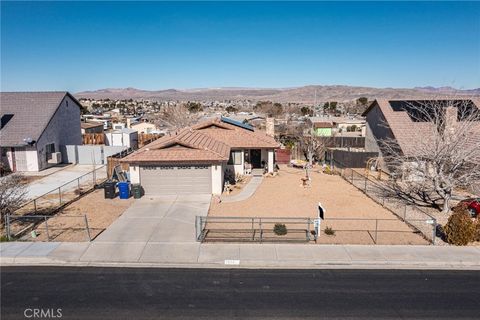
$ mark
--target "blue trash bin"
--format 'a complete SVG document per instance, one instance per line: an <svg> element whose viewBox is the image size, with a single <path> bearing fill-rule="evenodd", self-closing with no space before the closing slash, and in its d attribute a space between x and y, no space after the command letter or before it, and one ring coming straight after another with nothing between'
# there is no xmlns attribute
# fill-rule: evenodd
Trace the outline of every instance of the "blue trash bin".
<svg viewBox="0 0 480 320"><path fill-rule="evenodd" d="M118 185L119 193L119 198L122 199L129 199L130 195L130 183L128 182L120 182L116 185Z"/></svg>

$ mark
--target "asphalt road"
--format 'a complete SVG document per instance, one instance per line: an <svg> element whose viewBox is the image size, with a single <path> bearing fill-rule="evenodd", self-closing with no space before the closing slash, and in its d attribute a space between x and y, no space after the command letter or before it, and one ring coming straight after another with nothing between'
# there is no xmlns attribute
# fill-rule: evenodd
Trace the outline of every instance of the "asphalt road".
<svg viewBox="0 0 480 320"><path fill-rule="evenodd" d="M33 309L40 309L60 318L57 309L61 309L61 319L227 319L235 318L280 319L310 318L389 319L409 318L426 319L478 319L480 315L480 271L419 271L385 270L248 270L101 268L41 267L1 267L1 319L33 319Z"/></svg>

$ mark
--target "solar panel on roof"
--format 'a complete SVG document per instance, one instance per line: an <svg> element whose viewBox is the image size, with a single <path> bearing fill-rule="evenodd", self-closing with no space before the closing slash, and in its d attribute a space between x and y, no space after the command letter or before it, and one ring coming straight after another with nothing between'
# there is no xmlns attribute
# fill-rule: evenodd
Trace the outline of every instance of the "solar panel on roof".
<svg viewBox="0 0 480 320"><path fill-rule="evenodd" d="M221 117L221 121L223 122L237 126L251 131L254 131L254 129L251 125L247 124L237 121L234 120L229 118L223 117Z"/></svg>

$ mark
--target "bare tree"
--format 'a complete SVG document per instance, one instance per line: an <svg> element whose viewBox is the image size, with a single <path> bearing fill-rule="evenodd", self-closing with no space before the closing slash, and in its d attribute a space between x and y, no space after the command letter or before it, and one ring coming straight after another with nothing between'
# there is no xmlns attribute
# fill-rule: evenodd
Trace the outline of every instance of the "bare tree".
<svg viewBox="0 0 480 320"><path fill-rule="evenodd" d="M296 136L297 144L300 149L304 155L308 163L306 167L306 172L307 178L310 178L308 169L313 165L313 160L321 160L325 153L328 144L329 138L316 135L311 129L304 126L300 126L297 130Z"/></svg>
<svg viewBox="0 0 480 320"><path fill-rule="evenodd" d="M12 213L20 207L24 203L26 196L27 191L25 185L22 180L24 178L19 174L12 174L0 178L0 223L3 231L4 229L5 219L6 215Z"/></svg>
<svg viewBox="0 0 480 320"><path fill-rule="evenodd" d="M409 132L408 151L405 145L401 146L395 138L387 138L379 142L383 159L392 178L385 184L385 191L391 196L395 196L407 202L441 208L444 213L448 213L450 209L450 202L455 191L462 189L477 188L480 180L480 112L470 100L434 100L410 102L406 104L405 109L417 124L415 132Z"/></svg>
<svg viewBox="0 0 480 320"><path fill-rule="evenodd" d="M199 120L199 115L194 112L190 112L185 104L179 104L177 105L169 105L163 108L154 120L154 123L158 126L166 126L173 131L182 129L186 127L190 126L195 123Z"/></svg>

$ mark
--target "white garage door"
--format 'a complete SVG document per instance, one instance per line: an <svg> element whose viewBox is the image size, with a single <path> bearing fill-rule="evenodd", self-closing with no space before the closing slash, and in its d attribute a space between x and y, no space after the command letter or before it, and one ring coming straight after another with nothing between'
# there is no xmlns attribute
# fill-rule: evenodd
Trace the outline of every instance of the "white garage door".
<svg viewBox="0 0 480 320"><path fill-rule="evenodd" d="M204 165L190 165L186 166L140 166L140 182L144 189L146 195L179 194L211 194L212 190L211 181L212 180L210 166Z"/></svg>

